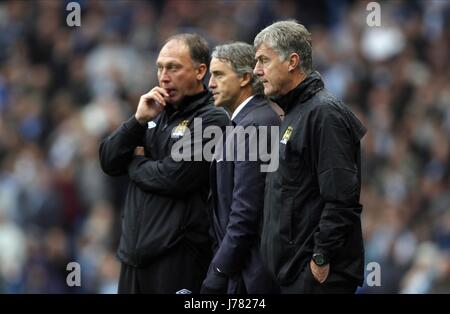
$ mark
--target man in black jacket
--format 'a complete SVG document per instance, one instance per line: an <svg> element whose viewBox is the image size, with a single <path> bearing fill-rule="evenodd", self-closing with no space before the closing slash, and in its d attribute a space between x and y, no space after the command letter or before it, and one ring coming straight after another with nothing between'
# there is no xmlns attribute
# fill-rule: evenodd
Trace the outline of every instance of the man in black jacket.
<svg viewBox="0 0 450 314"><path fill-rule="evenodd" d="M232 117L232 128L228 128L223 138L223 150L217 149L211 168L211 229L215 244L214 256L202 288L202 293L276 293L280 291L275 279L264 265L259 252L260 228L262 220L265 175L263 164L269 167L268 158L257 154L262 151L270 157L271 133L271 125L277 130L281 120L269 102L262 94L262 83L252 74L255 63L253 46L245 43L237 42L216 47L213 52L210 67L211 76L209 86L214 96L215 105L226 108ZM267 146L258 150L260 144ZM277 142L278 133L274 133ZM264 135L265 141L261 140ZM255 158L251 158L252 153Z"/></svg>
<svg viewBox="0 0 450 314"><path fill-rule="evenodd" d="M130 180L122 216L122 234L117 254L122 264L119 282L119 293L154 293L199 292L211 258L211 245L208 232L207 205L209 162L202 158L202 150L192 150L191 161L174 159L172 155L172 146L188 132L194 131L192 145L202 147L204 143L202 135L203 129L209 126L223 127L230 123L226 112L214 106L212 96L206 89L203 83L209 59L209 49L205 40L198 35L190 34L182 34L171 37L162 48L157 59L159 85L141 97L135 114L100 144L100 158L102 169L111 176L128 175ZM194 128L194 118L200 118L202 128Z"/></svg>
<svg viewBox="0 0 450 314"><path fill-rule="evenodd" d="M282 287L283 293L354 293L358 285L362 285L364 268L364 252L360 218L362 206L359 202L361 181L360 168L360 141L366 130L349 108L326 89L318 72L312 71L311 38L305 27L295 21L283 21L272 24L260 32L254 39L257 63L253 72L263 80L265 94L272 97L286 113L280 129L279 166L277 171L267 175L261 250L264 259Z"/></svg>

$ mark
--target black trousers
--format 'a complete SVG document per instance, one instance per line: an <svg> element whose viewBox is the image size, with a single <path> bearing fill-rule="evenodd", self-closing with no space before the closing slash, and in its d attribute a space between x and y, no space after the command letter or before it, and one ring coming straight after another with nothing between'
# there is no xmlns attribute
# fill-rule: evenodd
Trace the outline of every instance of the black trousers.
<svg viewBox="0 0 450 314"><path fill-rule="evenodd" d="M281 290L283 294L354 294L358 286L356 282L342 278L334 276L330 276L323 284L319 283L314 277L312 273L308 262L304 269L299 275L295 282L288 286L281 286Z"/></svg>
<svg viewBox="0 0 450 314"><path fill-rule="evenodd" d="M119 294L155 293L170 294L175 294L178 290L186 289L194 293L199 293L201 285L206 275L207 269L207 265L201 262L193 251L183 245L179 245L177 248L173 249L168 253L152 261L143 267L134 267L122 262L118 290Z"/></svg>

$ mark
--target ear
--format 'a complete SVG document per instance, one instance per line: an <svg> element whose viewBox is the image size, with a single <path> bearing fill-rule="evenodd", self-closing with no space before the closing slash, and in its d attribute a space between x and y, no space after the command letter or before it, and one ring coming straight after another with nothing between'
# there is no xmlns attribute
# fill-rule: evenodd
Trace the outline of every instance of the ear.
<svg viewBox="0 0 450 314"><path fill-rule="evenodd" d="M288 71L291 72L297 68L298 66L299 68L300 60L300 56L296 53L291 53L291 55L289 57L289 62Z"/></svg>
<svg viewBox="0 0 450 314"><path fill-rule="evenodd" d="M250 73L245 73L241 78L240 86L243 87L247 86L250 82L252 77Z"/></svg>
<svg viewBox="0 0 450 314"><path fill-rule="evenodd" d="M196 77L198 81L203 80L203 79L205 76L207 71L207 67L206 64L202 63L196 69Z"/></svg>

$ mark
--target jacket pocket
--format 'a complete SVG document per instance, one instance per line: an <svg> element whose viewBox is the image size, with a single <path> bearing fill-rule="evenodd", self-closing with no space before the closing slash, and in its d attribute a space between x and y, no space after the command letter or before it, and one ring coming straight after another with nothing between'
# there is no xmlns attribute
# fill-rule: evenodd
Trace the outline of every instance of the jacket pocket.
<svg viewBox="0 0 450 314"><path fill-rule="evenodd" d="M299 152L293 150L289 142L286 144L280 144L279 153L279 164L278 173L281 177L281 179L283 186L290 185L299 185L301 182L302 171L304 171L304 167L305 163L302 154L298 153Z"/></svg>
<svg viewBox="0 0 450 314"><path fill-rule="evenodd" d="M293 222L293 218L294 204L297 187L284 186L282 187L281 196L280 219L279 218L280 223L279 230L280 230L280 234L285 241L289 244L294 245Z"/></svg>

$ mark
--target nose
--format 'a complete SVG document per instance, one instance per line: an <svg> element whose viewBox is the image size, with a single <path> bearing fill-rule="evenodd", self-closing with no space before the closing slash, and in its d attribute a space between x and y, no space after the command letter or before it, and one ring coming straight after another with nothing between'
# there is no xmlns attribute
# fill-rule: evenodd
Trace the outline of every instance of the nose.
<svg viewBox="0 0 450 314"><path fill-rule="evenodd" d="M167 70L163 68L159 74L160 80L160 81L165 83L170 82L170 76L168 74Z"/></svg>
<svg viewBox="0 0 450 314"><path fill-rule="evenodd" d="M255 65L254 69L253 71L254 75L258 76L262 76L264 74L263 72L262 65L261 67L259 60Z"/></svg>
<svg viewBox="0 0 450 314"><path fill-rule="evenodd" d="M216 81L213 76L211 76L209 81L208 86L211 89L213 89L217 87Z"/></svg>

